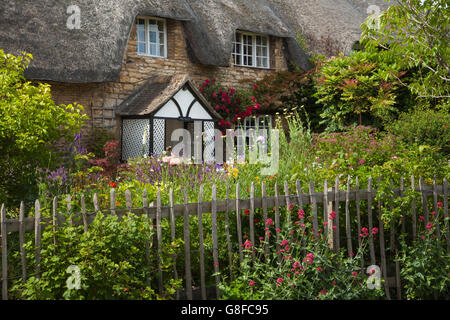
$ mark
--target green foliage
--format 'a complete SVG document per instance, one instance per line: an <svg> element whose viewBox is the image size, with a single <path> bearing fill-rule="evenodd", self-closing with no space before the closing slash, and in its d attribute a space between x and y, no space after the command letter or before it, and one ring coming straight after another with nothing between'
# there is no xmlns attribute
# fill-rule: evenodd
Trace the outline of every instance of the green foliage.
<svg viewBox="0 0 450 320"><path fill-rule="evenodd" d="M368 51L377 51L380 47L392 57L400 68L416 70L415 75L407 85L411 92L423 98L440 100L449 101L449 59L450 55L449 32L450 21L448 3L440 0L399 0L380 15L374 24L374 17L369 18L363 25L362 43Z"/></svg>
<svg viewBox="0 0 450 320"><path fill-rule="evenodd" d="M440 152L447 156L450 152L450 129L449 131L450 115L448 112L441 110L416 110L411 113L402 113L398 120L388 125L387 130L394 134L402 138L404 142L410 145L426 145L440 148Z"/></svg>
<svg viewBox="0 0 450 320"><path fill-rule="evenodd" d="M405 289L405 293L408 299L421 299L425 300L432 299L448 299L450 291L450 257L445 248L445 242L433 235L434 228L430 231L424 230L416 241L412 245L408 245L403 239L401 242L401 250L398 258L401 268L401 278Z"/></svg>
<svg viewBox="0 0 450 320"><path fill-rule="evenodd" d="M391 120L397 112L397 99L401 88L399 80L405 73L390 55L384 52L376 52L356 51L347 56L340 56L324 61L319 61L319 71L314 75L315 81L317 103L323 105L321 117L323 119L321 123L326 125L328 131L338 131L351 124L378 123Z"/></svg>
<svg viewBox="0 0 450 320"><path fill-rule="evenodd" d="M73 227L69 217L64 226L53 231L51 226L45 229L42 235L41 256L41 276L38 280L35 274L24 283L20 279L11 290L15 298L47 300L71 299L75 300L112 299L163 299L148 286L147 278L154 279L156 272L156 264L147 262L143 250L153 233L145 216L137 216L130 213L120 219L115 216L98 213L86 234L83 230L83 226ZM81 276L81 289L70 289L67 284L70 274L66 271L72 264L79 268ZM34 262L35 256L34 243L31 241L26 244L28 262ZM179 284L171 280L165 284L165 294L172 294ZM171 261L169 255L163 255L163 268L168 269ZM33 263L29 267L34 267Z"/></svg>
<svg viewBox="0 0 450 320"><path fill-rule="evenodd" d="M32 58L31 54L25 54L16 57L0 50L0 152L1 156L0 161L0 202L6 201L10 203L16 200L15 196L19 195L32 198L35 194L36 188L35 184L37 167L53 167L54 163L58 160L53 145L63 137L72 142L74 134L79 131L86 116L82 115L83 107L76 105L56 105L52 99L49 85L41 83L35 84L25 80L23 73L28 66Z"/></svg>

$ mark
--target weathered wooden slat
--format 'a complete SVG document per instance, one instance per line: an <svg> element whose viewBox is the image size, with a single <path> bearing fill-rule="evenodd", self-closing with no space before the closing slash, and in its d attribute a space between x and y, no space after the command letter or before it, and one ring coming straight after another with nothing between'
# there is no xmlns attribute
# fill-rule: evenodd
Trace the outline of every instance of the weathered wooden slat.
<svg viewBox="0 0 450 320"><path fill-rule="evenodd" d="M40 263L41 258L40 254L41 248L41 208L39 200L36 200L35 203L35 258L36 262L35 269L36 279L40 279L41 274Z"/></svg>
<svg viewBox="0 0 450 320"><path fill-rule="evenodd" d="M98 203L98 197L97 193L94 193L93 198L94 212L98 212L100 211Z"/></svg>
<svg viewBox="0 0 450 320"><path fill-rule="evenodd" d="M184 218L184 242L185 264L185 269L186 291L186 295L188 300L192 300L193 296L192 295L192 281L191 266L190 243L190 239L189 216L189 210L187 205L188 203L187 194L187 190L185 187L184 192L184 201L185 205Z"/></svg>
<svg viewBox="0 0 450 320"><path fill-rule="evenodd" d="M20 226L19 231L19 243L21 260L22 272L22 278L23 282L27 282L27 268L26 251L24 246L25 242L25 232L23 223L25 212L24 203L22 200L20 204L19 215L19 222Z"/></svg>
<svg viewBox="0 0 450 320"><path fill-rule="evenodd" d="M312 206L313 223L314 235L316 241L318 241L318 235L319 231L317 213L317 205L315 200L312 196L311 200ZM314 185L313 181L310 181L309 185L309 189L310 195L315 192Z"/></svg>
<svg viewBox="0 0 450 320"><path fill-rule="evenodd" d="M348 176L347 183L347 193L345 206L346 224L346 229L347 245L347 249L349 257L353 257L353 252L351 234L351 228L350 213L349 206L350 202L349 198L350 186L350 176Z"/></svg>
<svg viewBox="0 0 450 320"><path fill-rule="evenodd" d="M292 225L291 218L291 209L290 211L291 203L292 203L290 197L288 183L285 179L284 184L284 190L286 202L286 214L287 214L286 218L288 229L291 229Z"/></svg>
<svg viewBox="0 0 450 320"><path fill-rule="evenodd" d="M239 253L240 260L241 264L243 261L243 255L242 244L243 246L242 237L241 216L241 214L240 209L241 211L241 209L239 205L240 194L239 183L237 183L236 186L236 212L237 232L238 237Z"/></svg>
<svg viewBox="0 0 450 320"><path fill-rule="evenodd" d="M254 182L251 183L250 194L250 211L249 216L250 236L250 241L251 241L254 246L255 244L255 236L254 223L255 205L254 201L255 197L255 189ZM255 253L253 250L252 252L252 262L254 262L255 257Z"/></svg>
<svg viewBox="0 0 450 320"><path fill-rule="evenodd" d="M170 216L170 223L171 237L171 241L174 242L176 241L176 224L174 210L174 197L173 190L174 189L170 188L169 192L169 196ZM177 260L177 256L173 254L172 258L174 273L174 278L176 282L178 280L178 276L177 265L176 266ZM176 300L179 300L179 290L177 290L176 293Z"/></svg>
<svg viewBox="0 0 450 320"><path fill-rule="evenodd" d="M276 252L280 252L280 234L278 231L280 228L280 223L279 206L278 183L276 182L274 187L275 201L275 218L276 238ZM265 238L267 242L269 241L269 237L267 235L267 231L265 237ZM281 261L281 255L278 255L278 261Z"/></svg>
<svg viewBox="0 0 450 320"><path fill-rule="evenodd" d="M226 202L227 204L225 212L225 228L227 245L228 253L228 258L230 273L230 280L232 281L234 280L233 271L232 253L231 240L230 234L229 219L229 205L230 201L229 200L229 196L230 186L229 181L227 181L226 192ZM215 205L217 211L217 201L216 199Z"/></svg>
<svg viewBox="0 0 450 320"><path fill-rule="evenodd" d="M440 231L439 218L438 201L437 184L436 180L436 176L434 176L433 183L433 199L435 218L432 224L435 226L436 230L436 235L439 239L440 237Z"/></svg>
<svg viewBox="0 0 450 320"><path fill-rule="evenodd" d="M8 265L7 258L8 254L7 247L7 241L6 218L6 209L3 203L0 210L0 221L1 241L2 263L2 300L8 300Z"/></svg>
<svg viewBox="0 0 450 320"><path fill-rule="evenodd" d="M401 233L404 234L406 233L406 216L405 212L402 212L402 220L401 229ZM404 179L405 178L401 177L400 182L400 197L404 197Z"/></svg>
<svg viewBox="0 0 450 320"><path fill-rule="evenodd" d="M324 182L324 189L323 196L324 194L323 203L323 230L324 238L327 239L328 239L328 230L329 226L328 217L329 214L328 209L328 183L326 179Z"/></svg>
<svg viewBox="0 0 450 320"><path fill-rule="evenodd" d="M268 220L267 203L265 197L266 199L266 186L265 182L262 182L261 189L262 196L263 202L262 204L264 224L266 224L267 220ZM269 253L269 243L270 242L266 241L264 243L264 252L267 260Z"/></svg>
<svg viewBox="0 0 450 320"><path fill-rule="evenodd" d="M156 215L156 219L157 241L157 252L158 272L159 276L158 277L158 285L160 294L164 293L163 292L163 273L161 268L161 264L162 258L161 260L162 252L162 239L161 218L161 191L162 190L158 189L157 194L156 208L157 208Z"/></svg>
<svg viewBox="0 0 450 320"><path fill-rule="evenodd" d="M419 180L419 189L421 193L422 199L422 204L424 215L425 220L425 224L428 224L429 222L429 214L428 205L427 196L424 192L424 184L423 177L420 177Z"/></svg>
<svg viewBox="0 0 450 320"><path fill-rule="evenodd" d="M198 203L197 210L198 223L199 241L199 249L200 271L200 283L202 300L206 300L206 295L205 272L204 250L203 227L203 213L202 209L203 191L203 185L201 185L199 189Z"/></svg>
<svg viewBox="0 0 450 320"><path fill-rule="evenodd" d="M378 203L378 209L379 231L379 237L380 253L381 265L381 269L383 276L384 279L388 279L387 271L386 254L385 246L384 231L384 223L382 219L382 211L381 200L379 200ZM389 289L389 285L388 281L384 281L384 285L386 297L389 300L391 300ZM369 233L372 234L371 230Z"/></svg>
<svg viewBox="0 0 450 320"><path fill-rule="evenodd" d="M297 198L299 209L299 210L303 210L303 201L301 188L300 181L298 178L296 181L296 190ZM300 223L303 224L304 224L304 220L303 216L300 220ZM267 203L267 198L266 201Z"/></svg>
<svg viewBox="0 0 450 320"><path fill-rule="evenodd" d="M444 178L443 181L443 188L444 192L443 205L444 214L445 222L444 221L446 232L447 252L449 255L450 253L450 231L448 217L448 183L446 178Z"/></svg>
<svg viewBox="0 0 450 320"><path fill-rule="evenodd" d="M335 201L334 206L335 204L334 212L335 210L336 218L334 219L335 231L335 249L338 253L340 250L340 226L339 222L340 218L339 209L339 199L340 201L339 192L339 179L340 178L336 177L335 182L335 191L334 189L335 194L334 201Z"/></svg>
<svg viewBox="0 0 450 320"><path fill-rule="evenodd" d="M72 226L75 226L75 223L73 218L72 207L72 196L70 195L68 195L66 199L67 213L67 220L68 218Z"/></svg>
<svg viewBox="0 0 450 320"><path fill-rule="evenodd" d="M216 291L216 298L219 299L220 297L219 282L220 284L220 273L218 255L218 233L217 228L218 230L217 221L217 209L216 205L217 195L216 185L213 185L212 190L212 208L211 212L212 218L212 230L213 252L213 257L215 277Z"/></svg>
<svg viewBox="0 0 450 320"><path fill-rule="evenodd" d="M355 193L357 194L357 198L355 203L356 205L357 228L357 234L360 232L361 228L361 221L360 204L359 193ZM361 263L361 269L364 269L365 262L364 261L364 256L362 253L360 261ZM359 189L359 179L360 178L356 177L355 186L355 190L358 191ZM361 247L361 237L358 236L358 249L362 248Z"/></svg>
<svg viewBox="0 0 450 320"><path fill-rule="evenodd" d="M146 240L145 243L145 255L146 263L149 271L151 269L150 252L150 244L149 240ZM147 191L144 187L142 202L144 210L144 213L147 217L148 219L148 212L147 208L148 204ZM149 275L147 275L146 280L147 286L151 287L151 280Z"/></svg>
<svg viewBox="0 0 450 320"><path fill-rule="evenodd" d="M133 206L132 203L132 196L130 190L127 189L125 192L126 206L127 210L131 210Z"/></svg>
<svg viewBox="0 0 450 320"><path fill-rule="evenodd" d="M370 232L369 233L369 248L371 265L376 265L375 256L374 241L372 232L371 231L373 228L372 204L372 198L370 197L369 196L367 205L368 209L368 224ZM372 190L372 177L369 177L368 182L368 193L371 194ZM361 229L357 231L360 233Z"/></svg>
<svg viewBox="0 0 450 320"><path fill-rule="evenodd" d="M84 228L84 232L87 233L88 231L87 215L85 201L85 197L83 193L81 196L81 200L82 218Z"/></svg>
<svg viewBox="0 0 450 320"><path fill-rule="evenodd" d="M416 210L415 197L413 197L411 203L412 224L412 226L413 241L416 241L417 231L417 221ZM411 177L411 188L414 192L416 188L415 185L415 179L413 174Z"/></svg>

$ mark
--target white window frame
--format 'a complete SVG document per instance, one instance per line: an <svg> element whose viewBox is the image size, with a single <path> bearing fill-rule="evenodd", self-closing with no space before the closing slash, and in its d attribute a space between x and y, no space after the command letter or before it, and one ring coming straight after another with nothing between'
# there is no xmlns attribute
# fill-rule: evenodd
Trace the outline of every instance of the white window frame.
<svg viewBox="0 0 450 320"><path fill-rule="evenodd" d="M270 40L268 35L259 34L255 33L239 31L235 31L233 38L233 51L232 53L234 65L239 66L250 67L264 69L270 69ZM244 58L243 60L244 54L243 50L244 44L244 36L252 36L252 42L251 46L252 50L252 54L250 55L246 54L246 56L252 58L252 64L244 64ZM257 52L256 48L257 46L256 41L256 37L266 38L266 46L258 45L258 46L267 48L267 56L257 56L256 53ZM260 58L267 58L267 66L256 66L257 61L257 57ZM240 34L241 38L240 42L236 41L236 34ZM238 43L240 46L240 52L236 52L236 46ZM240 56L240 63L236 63L236 56Z"/></svg>
<svg viewBox="0 0 450 320"><path fill-rule="evenodd" d="M166 19L154 17L142 16L137 16L135 21L136 27L136 36L137 46L136 51L138 55L151 57L162 58L167 58L167 26ZM150 54L149 23L150 20L154 20L163 22L164 41L162 44L160 40L160 31L156 32L157 42L157 52L160 48L161 44L164 46L164 52L159 55L154 55ZM145 20L145 31L144 29L145 37L145 41L146 53L139 52L139 43L145 43L138 40L138 20L140 19Z"/></svg>

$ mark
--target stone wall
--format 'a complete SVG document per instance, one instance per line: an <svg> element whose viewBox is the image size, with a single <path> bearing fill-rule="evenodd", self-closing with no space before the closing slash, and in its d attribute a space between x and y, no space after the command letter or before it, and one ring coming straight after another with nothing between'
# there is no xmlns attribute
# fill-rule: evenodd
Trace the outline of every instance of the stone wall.
<svg viewBox="0 0 450 320"><path fill-rule="evenodd" d="M230 53L230 61L231 67L222 67L208 66L195 63L189 58L182 22L168 19L167 24L167 58L157 58L137 55L137 47L135 25L132 29L125 54L119 82L76 84L51 82L54 100L58 103L68 104L76 102L84 106L86 112L90 117L90 121L86 124L86 129L97 127L111 128L119 139L120 137L120 118L115 116L114 110L124 99L132 93L149 77L155 75L167 75L179 73L187 74L199 87L205 79L214 77L220 81L225 88L242 88L249 84L241 83L245 80L257 81L274 72L287 70L288 66L285 58L282 38L270 37L270 69L265 69L235 66L232 65L232 58Z"/></svg>

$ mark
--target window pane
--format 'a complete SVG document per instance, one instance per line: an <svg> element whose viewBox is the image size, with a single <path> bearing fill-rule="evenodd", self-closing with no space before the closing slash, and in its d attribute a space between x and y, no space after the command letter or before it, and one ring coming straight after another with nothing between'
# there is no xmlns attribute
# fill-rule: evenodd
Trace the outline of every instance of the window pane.
<svg viewBox="0 0 450 320"><path fill-rule="evenodd" d="M137 24L140 25L144 25L145 27L145 20L143 19L138 19Z"/></svg>
<svg viewBox="0 0 450 320"><path fill-rule="evenodd" d="M164 38L165 36L166 35L162 32L160 32L159 35L159 40L160 44L164 44L165 42Z"/></svg>
<svg viewBox="0 0 450 320"><path fill-rule="evenodd" d="M157 25L157 24L156 20L149 20L149 25Z"/></svg>
<svg viewBox="0 0 450 320"><path fill-rule="evenodd" d="M158 27L159 31L163 32L164 30L164 22L162 21L158 21Z"/></svg>
<svg viewBox="0 0 450 320"><path fill-rule="evenodd" d="M160 56L164 56L165 55L165 51L164 46L162 43L160 46Z"/></svg>
<svg viewBox="0 0 450 320"><path fill-rule="evenodd" d="M139 42L138 45L138 53L145 54L146 52L146 46L144 42Z"/></svg>
<svg viewBox="0 0 450 320"><path fill-rule="evenodd" d="M137 33L137 41L140 42L145 42L145 31L143 30L138 30Z"/></svg>
<svg viewBox="0 0 450 320"><path fill-rule="evenodd" d="M240 65L241 65L242 61L241 63L241 55L236 55L235 58L235 64Z"/></svg>
<svg viewBox="0 0 450 320"><path fill-rule="evenodd" d="M262 47L262 51L261 49L262 53L261 56L267 57L267 47Z"/></svg>
<svg viewBox="0 0 450 320"><path fill-rule="evenodd" d="M260 36L256 36L256 45L261 45L261 37Z"/></svg>
<svg viewBox="0 0 450 320"><path fill-rule="evenodd" d="M157 45L155 44L150 44L150 55L157 55Z"/></svg>
<svg viewBox="0 0 450 320"><path fill-rule="evenodd" d="M253 65L253 60L251 56L249 56L248 59L248 64L246 65L251 66Z"/></svg>
<svg viewBox="0 0 450 320"><path fill-rule="evenodd" d="M267 46L267 37L262 37L262 45Z"/></svg>
<svg viewBox="0 0 450 320"><path fill-rule="evenodd" d="M261 67L266 67L267 69L268 65L268 59L266 58L262 58L262 63Z"/></svg>
<svg viewBox="0 0 450 320"><path fill-rule="evenodd" d="M156 40L157 36L155 32L150 32L149 35L149 40L151 43L155 43L157 42Z"/></svg>
<svg viewBox="0 0 450 320"><path fill-rule="evenodd" d="M261 56L262 54L262 48L259 46L257 46L256 49L256 54L257 56Z"/></svg>
<svg viewBox="0 0 450 320"><path fill-rule="evenodd" d="M262 65L262 58L258 57L256 59L256 66L261 67Z"/></svg>

